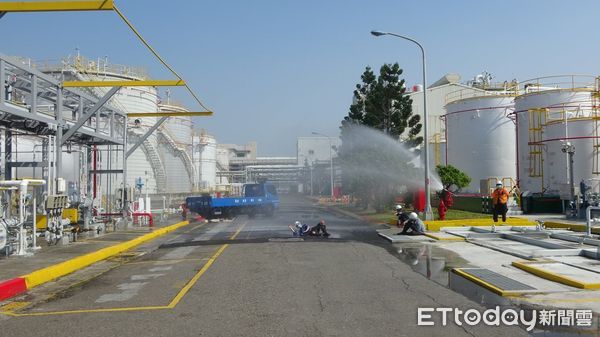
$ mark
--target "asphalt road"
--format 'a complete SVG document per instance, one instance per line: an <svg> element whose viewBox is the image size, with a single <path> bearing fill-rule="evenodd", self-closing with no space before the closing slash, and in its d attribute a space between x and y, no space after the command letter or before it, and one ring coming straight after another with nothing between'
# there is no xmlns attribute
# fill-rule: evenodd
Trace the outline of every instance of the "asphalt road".
<svg viewBox="0 0 600 337"><path fill-rule="evenodd" d="M452 324L442 326L438 318L436 326L417 326L417 307L448 307L485 309L465 298L415 272L388 250L388 243L376 236L375 227L349 217L327 211L304 199L284 197L281 210L273 217L249 219L241 216L232 221L190 225L156 242L136 250L137 254L105 264L105 269L98 273L98 268L81 271L70 277L71 282L43 288L20 300L29 306L16 310L14 316L0 315L0 335L6 336L326 336L527 336L524 331L516 327L459 326ZM325 219L332 236L328 238L310 238L300 241L292 239L287 225L297 220L313 225L320 219Z"/></svg>

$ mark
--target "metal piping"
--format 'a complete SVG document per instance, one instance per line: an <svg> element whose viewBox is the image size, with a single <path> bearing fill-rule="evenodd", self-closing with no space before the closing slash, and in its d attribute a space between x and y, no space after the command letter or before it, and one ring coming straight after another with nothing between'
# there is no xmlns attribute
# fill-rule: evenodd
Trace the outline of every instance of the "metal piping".
<svg viewBox="0 0 600 337"><path fill-rule="evenodd" d="M590 237L591 235L591 221L592 223L591 215L591 211L594 210L600 210L600 207L598 206L588 206L586 210L586 236ZM596 222L595 220L594 218L594 222Z"/></svg>

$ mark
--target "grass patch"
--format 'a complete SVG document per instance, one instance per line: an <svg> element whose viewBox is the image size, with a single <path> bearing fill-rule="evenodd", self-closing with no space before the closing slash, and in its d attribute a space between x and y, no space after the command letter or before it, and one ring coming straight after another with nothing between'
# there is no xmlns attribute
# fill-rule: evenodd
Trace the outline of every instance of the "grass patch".
<svg viewBox="0 0 600 337"><path fill-rule="evenodd" d="M338 206L345 210L361 216L365 217L374 222L383 223L387 223L394 222L396 218L394 210L387 211L378 213L374 210L366 209L368 210L354 208L349 206ZM451 209L446 213L446 220L475 219L485 218L489 217L491 219L491 214L473 212ZM432 208L434 220L440 220L437 212L437 208ZM411 209L407 209L404 211L410 212L414 211Z"/></svg>

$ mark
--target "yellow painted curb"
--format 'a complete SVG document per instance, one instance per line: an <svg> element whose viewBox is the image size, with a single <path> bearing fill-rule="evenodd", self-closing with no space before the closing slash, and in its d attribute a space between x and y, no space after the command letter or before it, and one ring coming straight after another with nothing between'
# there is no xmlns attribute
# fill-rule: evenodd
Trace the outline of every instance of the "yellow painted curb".
<svg viewBox="0 0 600 337"><path fill-rule="evenodd" d="M25 279L27 285L27 289L29 289L50 281L66 275L95 263L113 256L173 231L190 224L188 221L183 221L173 225L161 228L154 231L131 240L84 255L41 269L25 275L19 276Z"/></svg>
<svg viewBox="0 0 600 337"><path fill-rule="evenodd" d="M582 289L600 289L600 283L587 283L576 280L572 278L543 269L534 265L544 263L550 262L548 261L515 261L511 264L518 268L535 275L548 280L555 282Z"/></svg>
<svg viewBox="0 0 600 337"><path fill-rule="evenodd" d="M503 297L514 296L518 296L523 294L521 292L507 291L501 289L475 276L469 273L461 268L452 268L452 272L463 277L464 278L473 282L491 291L494 293Z"/></svg>
<svg viewBox="0 0 600 337"><path fill-rule="evenodd" d="M425 233L424 235L428 237L432 238L439 241L465 241L465 238L457 236L444 236L444 237L437 235L434 233Z"/></svg>
<svg viewBox="0 0 600 337"><path fill-rule="evenodd" d="M547 228L566 229L572 230L575 231L582 232L586 231L586 225L580 224L575 224L574 224L549 221L548 222L544 222L544 226ZM596 234L600 234L600 228L592 228L592 233Z"/></svg>
<svg viewBox="0 0 600 337"><path fill-rule="evenodd" d="M424 222L428 231L439 231L443 227L461 227L484 226L490 226L494 223L491 217L488 218L472 219L444 220L425 221ZM506 226L528 226L535 225L536 223L525 218L507 218ZM497 223L496 226L502 226L502 223Z"/></svg>

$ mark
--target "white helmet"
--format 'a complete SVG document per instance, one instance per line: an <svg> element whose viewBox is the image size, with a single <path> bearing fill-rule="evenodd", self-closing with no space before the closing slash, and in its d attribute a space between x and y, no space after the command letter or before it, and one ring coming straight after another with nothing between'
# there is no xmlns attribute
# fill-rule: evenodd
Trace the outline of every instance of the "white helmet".
<svg viewBox="0 0 600 337"><path fill-rule="evenodd" d="M414 220L418 219L418 215L414 212L411 212L409 215L409 219Z"/></svg>
<svg viewBox="0 0 600 337"><path fill-rule="evenodd" d="M503 185L503 183L502 182L498 180L496 183L496 187L502 187Z"/></svg>
<svg viewBox="0 0 600 337"><path fill-rule="evenodd" d="M302 225L300 221L295 221L295 226L297 227L301 227Z"/></svg>
<svg viewBox="0 0 600 337"><path fill-rule="evenodd" d="M398 204L394 207L396 207L396 210L401 210L402 208L403 207L399 204Z"/></svg>

